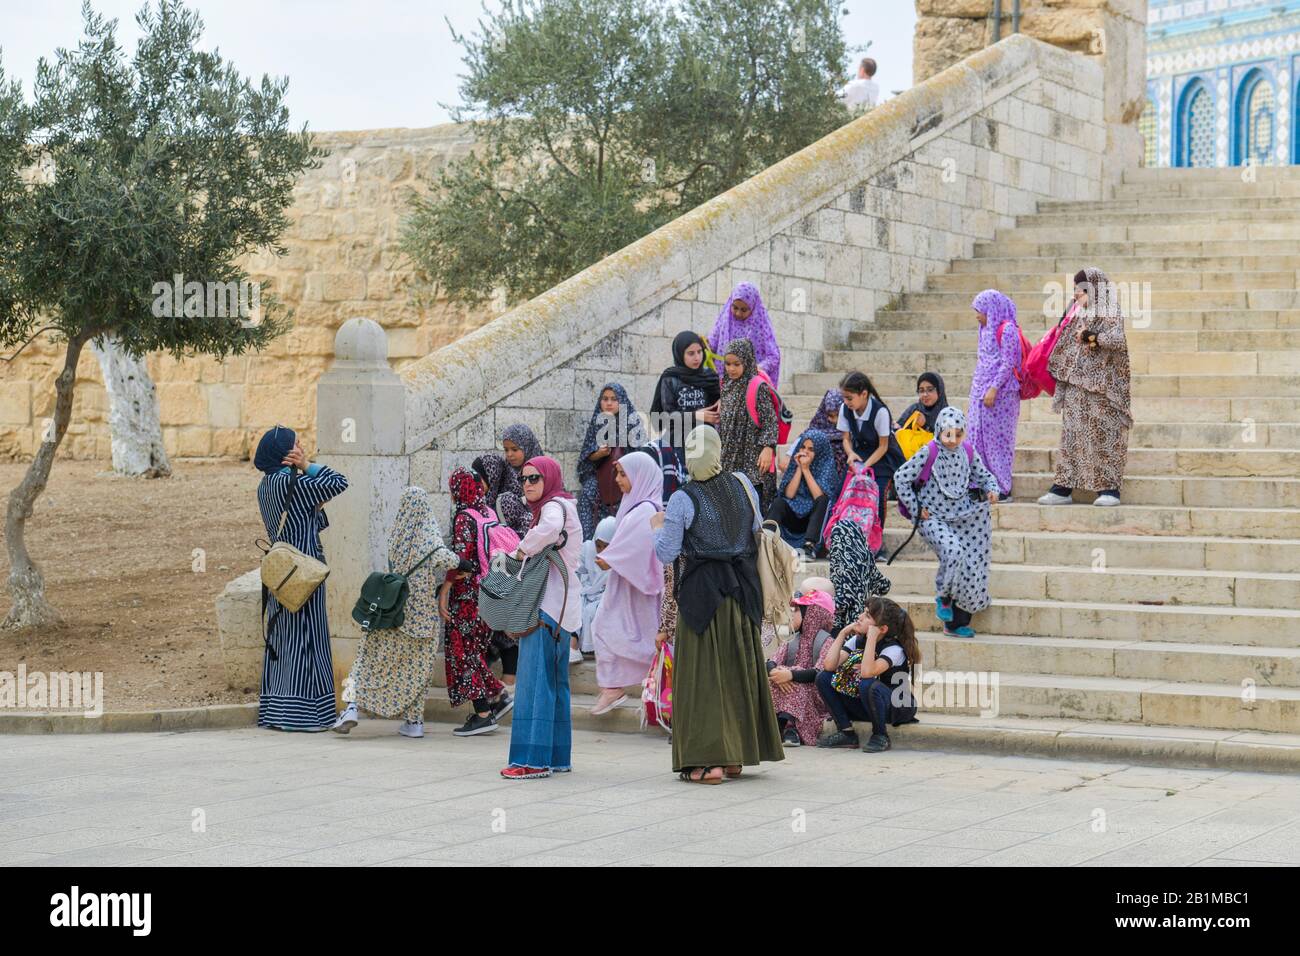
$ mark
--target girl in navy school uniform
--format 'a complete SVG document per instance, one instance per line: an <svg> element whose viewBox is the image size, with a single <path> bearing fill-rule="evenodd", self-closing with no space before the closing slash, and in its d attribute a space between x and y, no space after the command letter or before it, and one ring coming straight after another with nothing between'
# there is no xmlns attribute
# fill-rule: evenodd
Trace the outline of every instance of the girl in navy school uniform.
<svg viewBox="0 0 1300 956"><path fill-rule="evenodd" d="M866 374L854 371L846 375L839 385L844 400L837 422L850 468L860 464L872 468L879 491L879 521L884 528L887 502L887 489L897 468L904 462L901 450L893 438L893 422L888 408Z"/></svg>

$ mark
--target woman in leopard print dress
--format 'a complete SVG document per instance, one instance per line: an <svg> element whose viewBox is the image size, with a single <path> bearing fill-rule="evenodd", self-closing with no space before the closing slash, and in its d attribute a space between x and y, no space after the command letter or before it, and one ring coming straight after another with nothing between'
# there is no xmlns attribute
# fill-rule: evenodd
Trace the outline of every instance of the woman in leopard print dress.
<svg viewBox="0 0 1300 956"><path fill-rule="evenodd" d="M1118 506L1127 456L1129 431L1133 423L1130 406L1130 363L1117 287L1100 269L1086 268L1075 276L1075 303L1048 361L1048 369L1058 384L1052 408L1062 414L1061 440L1052 489L1039 500L1040 504L1068 504L1075 487L1099 492L1095 505ZM1087 332L1096 333L1095 339L1084 341Z"/></svg>

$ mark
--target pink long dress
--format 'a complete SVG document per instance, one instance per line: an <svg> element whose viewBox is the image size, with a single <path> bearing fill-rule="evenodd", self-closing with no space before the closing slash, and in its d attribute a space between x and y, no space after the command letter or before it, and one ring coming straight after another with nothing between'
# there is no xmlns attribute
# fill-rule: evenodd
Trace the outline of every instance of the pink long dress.
<svg viewBox="0 0 1300 956"><path fill-rule="evenodd" d="M660 465L644 453L636 452L620 457L619 463L631 481L631 490L622 497L613 538L600 557L610 568L604 595L592 624L599 687L620 688L639 684L645 678L656 650L655 637L658 631L660 604L664 583L664 567L655 555L653 530L650 526L651 517L662 508L662 471Z"/></svg>

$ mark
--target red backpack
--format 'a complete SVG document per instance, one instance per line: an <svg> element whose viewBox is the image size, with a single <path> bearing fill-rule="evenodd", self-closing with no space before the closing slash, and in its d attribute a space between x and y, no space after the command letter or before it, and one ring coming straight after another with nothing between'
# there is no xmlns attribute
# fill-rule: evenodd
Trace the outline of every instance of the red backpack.
<svg viewBox="0 0 1300 956"><path fill-rule="evenodd" d="M510 527L501 523L493 510L487 506L485 515L472 508L463 509L475 523L475 532L477 568L474 578L475 584L480 583L491 569L492 559L499 554L506 555L513 554L519 547L520 539L517 533Z"/></svg>
<svg viewBox="0 0 1300 956"><path fill-rule="evenodd" d="M746 405L750 418L756 426L760 424L760 417L757 402L758 391L760 383L767 385L778 424L778 447L785 446L792 428L793 415L779 395L775 386L763 370L759 369L748 383L746 395ZM776 456L774 455L770 471L776 471Z"/></svg>
<svg viewBox="0 0 1300 956"><path fill-rule="evenodd" d="M850 467L843 486L826 522L823 532L823 540L829 548L833 528L838 522L845 520L860 527L866 537L868 545L873 554L881 548L883 530L879 520L879 488L872 469L867 468L857 471Z"/></svg>
<svg viewBox="0 0 1300 956"><path fill-rule="evenodd" d="M1031 374L1028 369L1028 360L1035 348L1017 324L1017 330L1020 339L1021 355L1020 363L1013 371L1014 376L1019 384L1021 400L1033 399L1043 392L1044 388L1040 381ZM1000 348L1004 328L1010 323L1005 322L996 329L996 340ZM1053 345L1055 340L1053 336Z"/></svg>

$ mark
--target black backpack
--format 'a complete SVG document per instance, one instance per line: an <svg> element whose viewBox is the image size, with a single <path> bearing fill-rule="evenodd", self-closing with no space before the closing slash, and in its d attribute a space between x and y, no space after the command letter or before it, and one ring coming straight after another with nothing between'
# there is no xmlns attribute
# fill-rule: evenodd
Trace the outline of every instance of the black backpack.
<svg viewBox="0 0 1300 956"><path fill-rule="evenodd" d="M390 570L386 572L372 572L362 585L360 595L350 615L364 631L399 628L405 621L404 608L409 596L408 580L435 552L431 551L403 575Z"/></svg>

